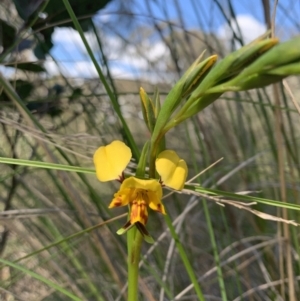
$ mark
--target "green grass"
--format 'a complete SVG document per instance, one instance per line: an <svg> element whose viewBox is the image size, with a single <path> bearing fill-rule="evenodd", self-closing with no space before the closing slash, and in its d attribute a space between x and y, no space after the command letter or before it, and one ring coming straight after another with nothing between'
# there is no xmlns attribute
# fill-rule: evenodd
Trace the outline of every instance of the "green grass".
<svg viewBox="0 0 300 301"><path fill-rule="evenodd" d="M126 236L117 236L116 231L126 222L126 209L107 209L119 183L101 183L96 179L92 158L95 149L116 139L122 140L132 148L134 158L126 171L134 173L144 144L151 136L141 117L138 81L126 82L125 87L117 80L113 85L107 54L106 41L95 21L90 32L95 37L93 47L87 42L68 1L64 0L61 5L65 5L99 77L94 80L87 80L79 86L75 80L61 75L50 79L29 71L20 74L35 87L29 96L22 97L22 93L17 94L14 82L0 74L0 92L5 91L9 101L4 100L4 94L0 94L1 111L0 116L0 164L2 171L0 178L1 213L0 217L3 221L0 249L2 266L9 267L7 274L0 277L1 294L14 296L15 300L126 300L127 282ZM272 86L250 91L224 93L217 101L171 130L166 135L166 147L177 151L188 163L190 179L221 158L220 162L193 180L182 193L175 193L163 199L168 215L166 220L160 215L150 211L147 227L156 244L143 244L140 266L139 300L296 300L299 295L300 251L297 226L285 221L300 223L299 212L299 113L281 81L276 88ZM211 35L205 35L201 42L178 21L175 27L166 14L163 25L170 31L167 37L155 18L150 18L151 29L169 48L168 62L174 78L179 78L204 48L208 49L205 58L214 54L223 55L225 47ZM53 101L53 107L61 109L60 115L38 114L26 105L35 101ZM124 37L113 26L110 31L127 46L136 47L137 28L133 28L132 38ZM299 78L286 78L297 102ZM172 85L160 82L161 105ZM55 83L65 88L61 94L53 95L49 92ZM155 92L155 86L147 82L143 87L151 98ZM160 76L159 65L152 63L148 71ZM151 43L151 37L144 28L142 40ZM23 28L24 33L37 40L37 33ZM222 8L218 1L211 1L215 8ZM192 41L200 43L199 47L189 45ZM148 60L147 55L140 51L140 56ZM199 14L199 24L204 21Z"/></svg>

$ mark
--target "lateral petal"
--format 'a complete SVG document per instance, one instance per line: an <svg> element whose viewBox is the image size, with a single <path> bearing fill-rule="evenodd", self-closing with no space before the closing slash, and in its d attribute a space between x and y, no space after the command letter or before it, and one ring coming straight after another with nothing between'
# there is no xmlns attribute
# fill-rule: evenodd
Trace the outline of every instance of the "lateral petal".
<svg viewBox="0 0 300 301"><path fill-rule="evenodd" d="M174 189L178 190L182 190L187 176L188 169L185 161L179 157L175 151L169 150L165 150L159 154L157 158L155 163L157 172L159 173L164 184Z"/></svg>
<svg viewBox="0 0 300 301"><path fill-rule="evenodd" d="M149 207L153 210L161 213L165 215L166 214L164 206L161 201L161 198L158 198L156 194L154 192L150 191L148 191L147 196L148 194L149 206Z"/></svg>
<svg viewBox="0 0 300 301"><path fill-rule="evenodd" d="M109 208L119 207L127 205L131 202L132 196L132 190L130 189L120 189L116 194L115 192L114 197L113 199L108 207Z"/></svg>
<svg viewBox="0 0 300 301"><path fill-rule="evenodd" d="M113 142L106 146L99 147L94 154L93 159L96 170L96 174L98 179L102 182L118 179L122 174L126 167L130 161L132 154L130 148L122 142L118 140L113 141Z"/></svg>

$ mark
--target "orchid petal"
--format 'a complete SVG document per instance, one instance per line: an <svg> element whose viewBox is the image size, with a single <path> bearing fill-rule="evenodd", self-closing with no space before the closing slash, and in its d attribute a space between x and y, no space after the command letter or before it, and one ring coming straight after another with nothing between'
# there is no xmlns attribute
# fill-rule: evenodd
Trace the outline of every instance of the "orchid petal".
<svg viewBox="0 0 300 301"><path fill-rule="evenodd" d="M155 193L155 197L160 200L162 197L162 190L161 186L158 182L158 181L153 179L149 179L143 180L145 179L140 179L133 177L128 177L130 178L126 178L122 183L122 184L119 190L128 188L139 189L143 190L146 192L151 191Z"/></svg>
<svg viewBox="0 0 300 301"><path fill-rule="evenodd" d="M132 154L130 148L120 141L116 140L106 146L103 146L97 149L93 157L94 163L96 170L97 178L102 182L118 179L122 174L126 167L130 161Z"/></svg>
<svg viewBox="0 0 300 301"><path fill-rule="evenodd" d="M164 184L174 189L178 190L182 190L187 176L188 169L185 161L178 156L175 151L169 150L165 150L159 154L157 158L155 163L157 172L159 173Z"/></svg>
<svg viewBox="0 0 300 301"><path fill-rule="evenodd" d="M150 191L148 191L149 205L149 206L152 210L157 211L165 215L166 214L164 206L161 201L161 198L158 198L156 194L154 192Z"/></svg>
<svg viewBox="0 0 300 301"><path fill-rule="evenodd" d="M116 193L114 194L114 198L111 202L108 208L120 207L123 206L128 205L131 200L132 191L129 189L125 189L121 190L121 189Z"/></svg>

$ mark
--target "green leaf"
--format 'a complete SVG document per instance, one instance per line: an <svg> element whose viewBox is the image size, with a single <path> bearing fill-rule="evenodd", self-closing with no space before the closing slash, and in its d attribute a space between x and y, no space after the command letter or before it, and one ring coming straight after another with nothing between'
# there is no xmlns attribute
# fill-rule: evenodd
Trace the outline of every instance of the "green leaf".
<svg viewBox="0 0 300 301"><path fill-rule="evenodd" d="M153 102L142 87L140 89L140 96L142 111L144 120L150 132L152 133L155 126L156 119L155 118L155 109L154 104Z"/></svg>
<svg viewBox="0 0 300 301"><path fill-rule="evenodd" d="M299 210L300 212L300 205L279 201L272 200L263 198L246 195L237 194L235 193L229 192L213 189L209 189L201 187L187 185L186 184L185 189L190 189L190 190L213 196L218 197L225 197L239 200L240 201L255 202L281 208L285 208L295 210Z"/></svg>
<svg viewBox="0 0 300 301"><path fill-rule="evenodd" d="M30 95L34 87L33 86L31 83L23 80L18 79L18 80L9 82L14 86L15 86L16 91L20 97L24 100L25 99ZM4 90L0 95L1 102L2 101L10 102L10 99ZM0 91L1 93L1 89Z"/></svg>
<svg viewBox="0 0 300 301"><path fill-rule="evenodd" d="M46 18L38 18L32 27L33 31L38 31L43 36L43 40L39 41L34 51L35 55L40 59L45 59L45 55L49 52L53 45L51 41L52 34L54 30L54 27L71 27L76 29L72 21L71 20L68 12L61 0L50 0L43 13L45 14ZM90 27L91 17L96 14L99 10L104 8L111 0L70 0L69 2L81 26L83 31L88 31ZM13 0L19 15L22 19L28 23L36 17L36 13L40 8L41 4L45 1L41 0ZM49 24L55 24L49 29ZM41 28L45 28L42 31Z"/></svg>
<svg viewBox="0 0 300 301"><path fill-rule="evenodd" d="M16 33L16 29L5 21L1 19L0 20L0 47L1 45L3 47L2 51L4 51L12 45L15 39ZM1 48L0 51L1 53Z"/></svg>
<svg viewBox="0 0 300 301"><path fill-rule="evenodd" d="M34 72L37 73L42 72L46 72L46 69L38 63L24 62L26 63L10 63L5 65L6 67L10 67L17 68L21 70Z"/></svg>
<svg viewBox="0 0 300 301"><path fill-rule="evenodd" d="M44 0L13 0L14 3L17 11L19 15L23 20L27 21L27 20L38 8L43 1Z"/></svg>
<svg viewBox="0 0 300 301"><path fill-rule="evenodd" d="M278 67L278 68L268 71L268 73L267 74L283 76L285 77L291 75L299 75L300 73L300 62L296 62L298 63L294 63Z"/></svg>
<svg viewBox="0 0 300 301"><path fill-rule="evenodd" d="M0 163L9 164L32 167L37 168L42 168L47 169L58 170L74 172L91 174L95 174L95 170L93 169L80 167L76 166L72 166L60 164L51 163L35 161L18 159L10 158L0 157Z"/></svg>
<svg viewBox="0 0 300 301"><path fill-rule="evenodd" d="M43 31L44 37L44 39L39 41L35 47L34 49L34 53L37 58L41 60L45 60L46 58L46 53L47 55L53 46L52 40L51 38L54 31L54 27Z"/></svg>

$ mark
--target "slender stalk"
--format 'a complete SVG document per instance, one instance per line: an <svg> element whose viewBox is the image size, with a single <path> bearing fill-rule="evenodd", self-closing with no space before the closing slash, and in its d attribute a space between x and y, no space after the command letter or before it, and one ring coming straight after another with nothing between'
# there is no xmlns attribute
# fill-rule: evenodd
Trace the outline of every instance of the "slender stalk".
<svg viewBox="0 0 300 301"><path fill-rule="evenodd" d="M138 231L136 231L136 234L132 243L127 245L129 246L128 251L128 301L137 301L138 299L138 287L139 265L140 257L142 242L143 242L143 238L142 234ZM130 232L134 230L137 230L133 228ZM130 235L128 235L129 239Z"/></svg>
<svg viewBox="0 0 300 301"><path fill-rule="evenodd" d="M139 290L138 287L139 265L141 249L142 244L143 240L143 236L135 225L134 227L127 232L127 239L128 261L128 301L138 301L138 294ZM144 146L137 166L136 172L136 176L145 177L145 169L147 161L148 155L149 145L149 141L147 141ZM128 219L130 219L131 211L130 205L129 210Z"/></svg>

